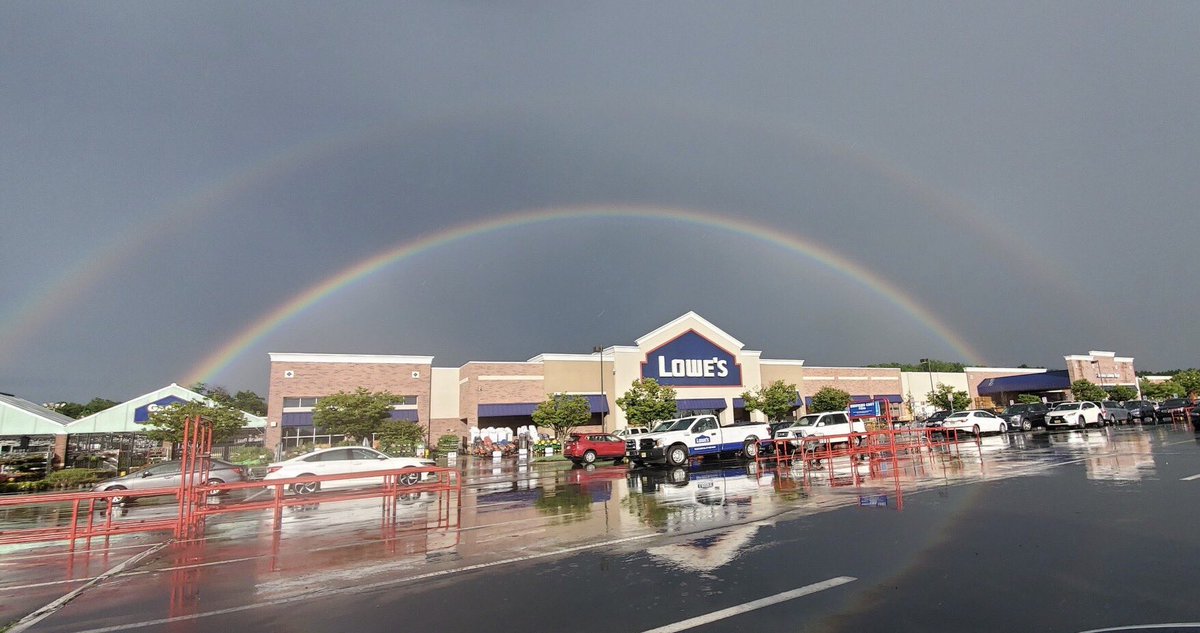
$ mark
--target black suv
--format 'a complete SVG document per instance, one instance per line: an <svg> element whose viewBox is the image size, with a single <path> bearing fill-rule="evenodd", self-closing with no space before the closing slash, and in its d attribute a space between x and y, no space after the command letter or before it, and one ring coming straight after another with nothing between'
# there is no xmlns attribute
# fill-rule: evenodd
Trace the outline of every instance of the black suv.
<svg viewBox="0 0 1200 633"><path fill-rule="evenodd" d="M1048 405L1041 403L1031 403L1027 404L1015 404L1006 408L1000 415L1007 423L1009 429L1016 430L1029 431L1036 427L1046 427L1045 419L1048 411Z"/></svg>
<svg viewBox="0 0 1200 633"><path fill-rule="evenodd" d="M1132 400L1122 403L1123 407L1129 411L1130 419L1143 423L1152 422L1156 422L1156 409L1154 403L1146 400Z"/></svg>

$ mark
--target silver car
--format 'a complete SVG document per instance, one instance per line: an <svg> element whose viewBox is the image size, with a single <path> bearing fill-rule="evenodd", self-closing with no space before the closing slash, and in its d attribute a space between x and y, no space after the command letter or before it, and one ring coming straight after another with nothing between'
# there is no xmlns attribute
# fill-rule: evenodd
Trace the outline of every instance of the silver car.
<svg viewBox="0 0 1200 633"><path fill-rule="evenodd" d="M99 483L94 487L92 491L107 491L165 489L178 488L181 482L181 460L173 460L156 464L147 468L116 478ZM243 467L217 459L212 459L207 483L215 484L241 482L246 480L246 473ZM113 503L124 503L128 498L117 496L112 498Z"/></svg>

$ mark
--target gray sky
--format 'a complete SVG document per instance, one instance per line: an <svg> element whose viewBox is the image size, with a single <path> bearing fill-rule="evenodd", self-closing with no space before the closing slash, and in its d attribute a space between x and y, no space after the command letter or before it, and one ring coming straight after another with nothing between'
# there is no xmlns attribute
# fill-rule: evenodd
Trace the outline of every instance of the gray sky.
<svg viewBox="0 0 1200 633"><path fill-rule="evenodd" d="M532 209L627 207L647 209L647 218L563 217L462 237L419 251L331 294L254 341L212 377L214 383L265 392L268 351L429 354L440 367L625 343L692 308L767 357L836 365L935 358L1062 367L1062 355L1100 349L1133 356L1141 370L1196 366L1200 296L1194 289L1200 214L1200 3L455 3L5 3L0 6L0 292L0 390L38 401L128 398L180 380L245 329L307 289L374 254L445 230ZM730 229L753 226L835 251L937 317L941 332L865 284L804 254ZM717 217L726 227L679 222L652 210L666 207ZM980 358L964 358L953 337L969 342Z"/></svg>

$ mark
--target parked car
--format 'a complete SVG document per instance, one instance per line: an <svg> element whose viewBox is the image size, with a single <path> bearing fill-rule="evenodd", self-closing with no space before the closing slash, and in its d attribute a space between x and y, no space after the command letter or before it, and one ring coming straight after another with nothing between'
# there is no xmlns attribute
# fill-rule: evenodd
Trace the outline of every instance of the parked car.
<svg viewBox="0 0 1200 633"><path fill-rule="evenodd" d="M1129 423L1130 417L1129 411L1122 406L1119 402L1113 401L1103 401L1099 403L1103 411L1103 414L1108 424L1125 424Z"/></svg>
<svg viewBox="0 0 1200 633"><path fill-rule="evenodd" d="M1016 430L1029 431L1036 427L1045 427L1045 418L1049 408L1046 404L1040 403L1013 404L1002 411L1000 415L1007 423L1009 429Z"/></svg>
<svg viewBox="0 0 1200 633"><path fill-rule="evenodd" d="M593 434L578 434L572 433L563 448L563 455L577 464L591 464L599 460L614 460L614 463L619 463L625 459L626 440L616 435L599 433ZM640 434L635 434L630 437L636 437Z"/></svg>
<svg viewBox="0 0 1200 633"><path fill-rule="evenodd" d="M798 438L791 442L791 446L799 446L803 438L831 436L841 436L853 433L866 433L866 428L863 422L850 419L847 413L843 411L815 413L802 416L791 425L775 432L774 439Z"/></svg>
<svg viewBox="0 0 1200 633"><path fill-rule="evenodd" d="M651 431L645 427L628 427L626 428L617 430L613 434L619 437L624 441L636 436L648 433Z"/></svg>
<svg viewBox="0 0 1200 633"><path fill-rule="evenodd" d="M93 491L148 490L151 489L177 489L180 485L182 477L181 460L173 460L153 465L147 468L119 477L102 482L93 487ZM246 472L243 467L217 459L212 459L207 479L203 483L217 484L243 482L246 478ZM128 498L118 496L110 498L113 503L124 503Z"/></svg>
<svg viewBox="0 0 1200 633"><path fill-rule="evenodd" d="M1056 428L1067 427L1084 429L1087 425L1100 426L1107 421L1102 415L1102 408L1094 402L1088 401L1082 402L1073 402L1061 403L1049 412L1046 417L1047 428Z"/></svg>
<svg viewBox="0 0 1200 633"><path fill-rule="evenodd" d="M1009 425L1003 419L987 411L981 410L966 410L952 413L947 416L941 424L942 428L965 430L978 436L984 433L1003 433L1007 431Z"/></svg>
<svg viewBox="0 0 1200 633"><path fill-rule="evenodd" d="M392 457L373 449L365 447L335 447L315 451L268 466L264 481L268 481L298 477L358 473L369 474L373 472L410 468L414 469L435 466L435 462L427 459L408 457ZM322 488L358 487L383 484L383 476L346 479L323 482L315 481L292 484L290 488L292 492L302 495L316 492ZM421 473L415 472L401 477L398 482L403 485L413 485L422 479Z"/></svg>
<svg viewBox="0 0 1200 633"><path fill-rule="evenodd" d="M1153 402L1146 400L1131 400L1122 403L1123 407L1128 411L1131 419L1138 422L1156 422L1156 407Z"/></svg>
<svg viewBox="0 0 1200 633"><path fill-rule="evenodd" d="M933 428L934 427L941 427L946 417L948 416L953 412L942 410L940 411L936 411L924 420L924 426Z"/></svg>
<svg viewBox="0 0 1200 633"><path fill-rule="evenodd" d="M1156 412L1156 416L1158 420L1170 420L1172 417L1172 412L1179 411L1184 411L1193 407L1194 405L1188 398L1173 398L1166 400L1160 404Z"/></svg>

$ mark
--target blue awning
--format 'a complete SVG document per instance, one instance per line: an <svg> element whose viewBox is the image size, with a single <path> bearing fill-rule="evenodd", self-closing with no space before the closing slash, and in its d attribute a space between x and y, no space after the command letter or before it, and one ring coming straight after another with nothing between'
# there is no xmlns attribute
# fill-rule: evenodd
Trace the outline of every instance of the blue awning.
<svg viewBox="0 0 1200 633"><path fill-rule="evenodd" d="M282 414L282 427L313 427L313 412L286 412Z"/></svg>
<svg viewBox="0 0 1200 633"><path fill-rule="evenodd" d="M1070 385L1070 379L1066 370L1053 371L985 379L978 385L978 392L981 396L1002 393L1053 391L1069 389Z"/></svg>
<svg viewBox="0 0 1200 633"><path fill-rule="evenodd" d="M487 417L531 416L540 403L505 403L501 404L478 404L478 417ZM595 394L584 394L592 413L608 413L609 409L606 396Z"/></svg>
<svg viewBox="0 0 1200 633"><path fill-rule="evenodd" d="M603 395L586 395L585 397L588 399L590 408L592 413L608 413L609 409L607 397Z"/></svg>
<svg viewBox="0 0 1200 633"><path fill-rule="evenodd" d="M883 394L874 396L864 395L851 395L851 404L860 404L880 400L885 400L890 403L897 404L902 403L903 399L900 395L892 394ZM811 397L805 397L804 399L807 406L811 407L813 398Z"/></svg>
<svg viewBox="0 0 1200 633"><path fill-rule="evenodd" d="M676 399L677 410L681 411L702 410L723 410L727 408L727 404L724 398L696 398L692 399Z"/></svg>
<svg viewBox="0 0 1200 633"><path fill-rule="evenodd" d="M313 412L286 412L282 414L282 427L314 427ZM419 415L417 409L406 409L404 410L393 410L390 415L391 420L401 420L415 422L419 421Z"/></svg>
<svg viewBox="0 0 1200 633"><path fill-rule="evenodd" d="M743 409L746 407L744 398L738 397L733 399L733 408L738 409ZM792 408L800 407L802 399L798 392L797 392L792 402Z"/></svg>
<svg viewBox="0 0 1200 633"><path fill-rule="evenodd" d="M531 416L536 409L539 403L509 403L507 404L482 404L478 405L478 417Z"/></svg>

